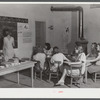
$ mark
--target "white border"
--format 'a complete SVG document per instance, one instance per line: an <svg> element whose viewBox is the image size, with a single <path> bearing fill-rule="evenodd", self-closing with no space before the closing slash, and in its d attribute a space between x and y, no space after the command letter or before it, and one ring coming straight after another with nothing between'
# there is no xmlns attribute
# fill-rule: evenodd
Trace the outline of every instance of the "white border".
<svg viewBox="0 0 100 100"><path fill-rule="evenodd" d="M0 2L0 4L100 4L100 2Z"/></svg>
<svg viewBox="0 0 100 100"><path fill-rule="evenodd" d="M69 88L33 88L29 87L31 88L0 88L0 98L100 98L100 88L94 89L96 88L91 89L93 88L80 88L82 89L78 88L80 89L76 88L71 88L73 89ZM0 2L0 4L100 4L100 2Z"/></svg>
<svg viewBox="0 0 100 100"><path fill-rule="evenodd" d="M19 89L19 88L14 89L16 88L11 89L7 88L9 89L0 89L0 98L100 98L100 89L82 89L74 88L76 89L66 88L56 88L58 89L52 88L53 89L49 88L30 88L32 89L27 88L23 88Z"/></svg>

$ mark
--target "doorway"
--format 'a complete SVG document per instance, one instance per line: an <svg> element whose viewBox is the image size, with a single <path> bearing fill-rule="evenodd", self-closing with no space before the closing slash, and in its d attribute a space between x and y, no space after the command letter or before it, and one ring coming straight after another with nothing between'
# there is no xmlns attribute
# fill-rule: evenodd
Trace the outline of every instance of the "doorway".
<svg viewBox="0 0 100 100"><path fill-rule="evenodd" d="M46 40L46 22L42 21L35 21L35 30L36 36L35 34L36 42L36 46L41 47L39 46L44 47Z"/></svg>

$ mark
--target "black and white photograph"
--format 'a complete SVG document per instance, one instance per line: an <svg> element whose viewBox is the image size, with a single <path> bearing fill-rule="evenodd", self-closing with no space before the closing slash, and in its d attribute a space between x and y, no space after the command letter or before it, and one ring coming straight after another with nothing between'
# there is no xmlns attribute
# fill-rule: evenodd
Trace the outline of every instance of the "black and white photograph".
<svg viewBox="0 0 100 100"><path fill-rule="evenodd" d="M88 3L61 3L49 3L43 4L25 3L0 3L0 88L44 88L42 89L49 88L78 88L100 88L100 12L100 4ZM63 91L59 91L59 93L61 92Z"/></svg>

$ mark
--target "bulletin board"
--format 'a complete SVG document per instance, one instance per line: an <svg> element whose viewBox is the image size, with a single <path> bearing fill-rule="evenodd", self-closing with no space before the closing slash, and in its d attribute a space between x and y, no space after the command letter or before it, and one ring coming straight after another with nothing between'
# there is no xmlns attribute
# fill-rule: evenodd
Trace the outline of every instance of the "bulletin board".
<svg viewBox="0 0 100 100"><path fill-rule="evenodd" d="M22 40L23 45L24 44L27 43L32 43L32 32L30 31L28 23L17 23L17 28L18 38L19 36Z"/></svg>
<svg viewBox="0 0 100 100"><path fill-rule="evenodd" d="M6 35L4 31L7 29L9 29L11 32L12 37L14 38L15 46L14 48L17 48L18 46L18 42L17 29L17 23L20 23L18 22L23 23L28 23L28 19L22 18L8 17L4 16L0 16L0 50L4 49L3 48L3 39Z"/></svg>

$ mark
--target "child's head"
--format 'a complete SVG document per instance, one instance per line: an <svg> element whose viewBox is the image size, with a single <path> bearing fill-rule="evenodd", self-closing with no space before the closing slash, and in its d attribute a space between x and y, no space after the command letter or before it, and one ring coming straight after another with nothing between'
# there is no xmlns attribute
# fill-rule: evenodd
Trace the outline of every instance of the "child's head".
<svg viewBox="0 0 100 100"><path fill-rule="evenodd" d="M76 55L78 52L78 47L79 46L75 45L74 52Z"/></svg>
<svg viewBox="0 0 100 100"><path fill-rule="evenodd" d="M91 45L91 49L96 49L97 47L97 43L95 42L94 41Z"/></svg>
<svg viewBox="0 0 100 100"><path fill-rule="evenodd" d="M11 36L11 33L9 29L7 29L6 28L5 33L7 37L8 35Z"/></svg>
<svg viewBox="0 0 100 100"><path fill-rule="evenodd" d="M97 46L97 51L100 52L100 43L98 43Z"/></svg>
<svg viewBox="0 0 100 100"><path fill-rule="evenodd" d="M78 53L82 53L83 52L83 48L82 45L78 45Z"/></svg>
<svg viewBox="0 0 100 100"><path fill-rule="evenodd" d="M51 46L50 43L45 43L45 49L48 50L52 47Z"/></svg>
<svg viewBox="0 0 100 100"><path fill-rule="evenodd" d="M59 48L55 46L53 49L53 54L55 54L59 53Z"/></svg>

